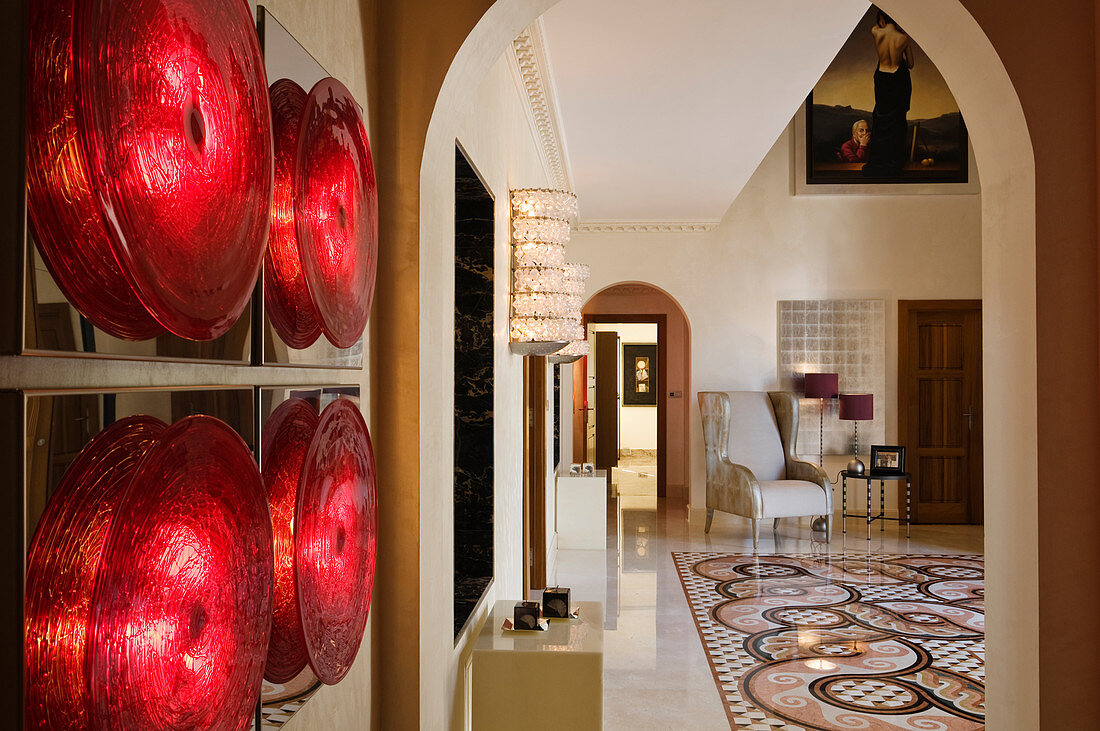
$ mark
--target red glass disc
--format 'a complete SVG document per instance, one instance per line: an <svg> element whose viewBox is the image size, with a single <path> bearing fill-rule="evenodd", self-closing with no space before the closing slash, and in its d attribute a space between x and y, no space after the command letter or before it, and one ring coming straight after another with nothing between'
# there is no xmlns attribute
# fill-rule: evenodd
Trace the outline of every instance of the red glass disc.
<svg viewBox="0 0 1100 731"><path fill-rule="evenodd" d="M149 339L164 331L140 302L115 259L97 200L93 194L78 136L72 61L72 32L73 0L41 0L31 4L28 74L28 98L34 101L26 105L27 144L26 149L26 175L28 214L36 246L57 285L79 312L97 327L115 337L130 340Z"/></svg>
<svg viewBox="0 0 1100 731"><path fill-rule="evenodd" d="M298 235L303 271L326 337L337 347L346 348L354 345L364 331L370 312L376 277L378 238L377 187L369 141L359 108L345 86L331 77L318 82L309 93L302 121L298 151L298 194L296 202Z"/></svg>
<svg viewBox="0 0 1100 731"><path fill-rule="evenodd" d="M299 130L307 93L291 79L279 79L270 88L275 159L275 181L271 223L264 269L264 290L266 311L278 335L288 346L298 349L309 347L320 335L321 331L316 310L303 276L295 221L294 200L296 184L296 162Z"/></svg>
<svg viewBox="0 0 1100 731"><path fill-rule="evenodd" d="M134 416L112 423L92 439L68 469L40 519L28 553L25 601L25 726L29 729L83 728L90 726L88 687L85 674L87 632L95 577L111 516L142 457L167 426L151 416Z"/></svg>
<svg viewBox="0 0 1100 731"><path fill-rule="evenodd" d="M375 572L377 517L375 461L369 433L357 406L351 400L340 398L324 409L303 467L298 493L297 515L299 519L295 541L295 552L298 598L310 665L320 681L335 685L347 674L357 653L368 616Z"/></svg>
<svg viewBox="0 0 1100 731"><path fill-rule="evenodd" d="M73 43L80 138L93 186L103 208L113 250L127 279L149 311L167 329L184 338L207 341L228 331L249 303L266 246L272 195L271 121L266 79L252 15L244 0L86 0L76 5Z"/></svg>
<svg viewBox="0 0 1100 731"><path fill-rule="evenodd" d="M293 398L287 400L272 412L262 432L262 475L271 511L274 535L274 600L272 633L264 676L269 682L282 684L289 681L305 668L308 658L302 627L294 575L294 530L298 488L303 464L320 417L313 405L303 399Z"/></svg>
<svg viewBox="0 0 1100 731"><path fill-rule="evenodd" d="M247 729L259 695L270 633L273 566L272 529L266 497L258 469L245 442L223 422L205 415L184 418L165 430L139 466L113 517L96 580L88 651L93 721L97 727L136 729Z"/></svg>

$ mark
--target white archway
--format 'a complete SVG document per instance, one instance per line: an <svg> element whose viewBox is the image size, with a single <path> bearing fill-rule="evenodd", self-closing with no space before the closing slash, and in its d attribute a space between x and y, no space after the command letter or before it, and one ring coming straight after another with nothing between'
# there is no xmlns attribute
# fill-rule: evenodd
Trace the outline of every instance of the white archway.
<svg viewBox="0 0 1100 731"><path fill-rule="evenodd" d="M1021 104L1005 69L988 38L958 0L926 0L918 5L898 0L880 0L877 4L900 21L922 46L948 82L966 119L982 181L982 254L985 415L985 485L992 486L985 498L987 574L987 724L996 729L1033 729L1039 727L1038 648L1038 567L1036 418L1035 193L1034 155ZM420 193L420 325L421 485L444 484L449 480L451 421L438 419L439 405L448 403L453 307L453 239L449 208L454 142L463 107L462 100L478 87L489 68L526 26L555 4L558 0L498 0L479 21L453 60L439 94L425 140ZM446 718L456 676L457 657L446 667L429 637L421 636L421 724L433 728ZM428 537L447 531L439 495L421 492L421 566L441 560ZM439 541L439 551L445 551L450 541Z"/></svg>

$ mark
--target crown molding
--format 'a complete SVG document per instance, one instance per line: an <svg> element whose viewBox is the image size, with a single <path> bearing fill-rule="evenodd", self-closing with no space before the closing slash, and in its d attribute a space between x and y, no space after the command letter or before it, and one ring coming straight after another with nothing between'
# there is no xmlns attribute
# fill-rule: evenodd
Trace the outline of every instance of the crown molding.
<svg viewBox="0 0 1100 731"><path fill-rule="evenodd" d="M507 54L510 69L524 102L523 106L550 186L564 190L573 190L560 113L557 102L551 64L545 42L541 19L537 19L514 40Z"/></svg>
<svg viewBox="0 0 1100 731"><path fill-rule="evenodd" d="M577 233L705 233L717 229L720 221L655 222L606 221L580 222L572 228Z"/></svg>

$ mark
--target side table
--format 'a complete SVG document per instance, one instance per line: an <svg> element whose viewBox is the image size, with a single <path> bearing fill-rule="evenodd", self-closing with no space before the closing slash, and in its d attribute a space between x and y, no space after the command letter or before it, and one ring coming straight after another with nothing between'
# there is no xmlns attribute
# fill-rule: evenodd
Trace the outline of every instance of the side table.
<svg viewBox="0 0 1100 731"><path fill-rule="evenodd" d="M581 611L577 620L550 619L548 631L512 632L501 630L503 619L512 617L515 600L501 600L496 602L477 639L472 652L472 728L478 731L510 731L515 729L597 731L602 727L603 609L599 602L576 602Z"/></svg>
<svg viewBox="0 0 1100 731"><path fill-rule="evenodd" d="M898 522L900 527L902 517L892 518L884 516L884 485L886 480L905 480L906 488L905 521L906 529L906 538L910 538L911 510L911 478L910 473L904 472L889 474L852 473L845 471L841 473L842 483L842 533L846 533L846 517L861 517L866 519L867 529L867 540L870 540L871 523L877 520L883 521L879 531L885 531L885 521L889 520ZM861 479L866 481L867 493L867 514L862 514L847 513L847 479ZM880 482L880 492L879 511L878 515L871 515L871 483L876 480Z"/></svg>

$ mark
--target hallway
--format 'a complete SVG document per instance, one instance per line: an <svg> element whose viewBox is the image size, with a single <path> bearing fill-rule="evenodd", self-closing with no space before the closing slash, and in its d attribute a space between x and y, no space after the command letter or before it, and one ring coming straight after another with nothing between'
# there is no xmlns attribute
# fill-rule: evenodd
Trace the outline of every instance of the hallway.
<svg viewBox="0 0 1100 731"><path fill-rule="evenodd" d="M605 603L604 729L721 729L730 727L671 553L675 552L752 553L750 522L733 516L717 514L710 535L704 533L702 516L689 521L682 509L666 509L662 498L622 495L609 499L607 547L605 551L560 550L557 555L555 583L571 587L576 601L600 601ZM847 536L837 531L830 545L814 539L805 522L783 521L777 535L765 530L761 537L761 557L774 552L869 559L885 554L982 554L983 548L982 528L977 526L914 526L912 540L889 525L883 533L875 526L870 543L863 537L865 526L859 519L849 519Z"/></svg>

